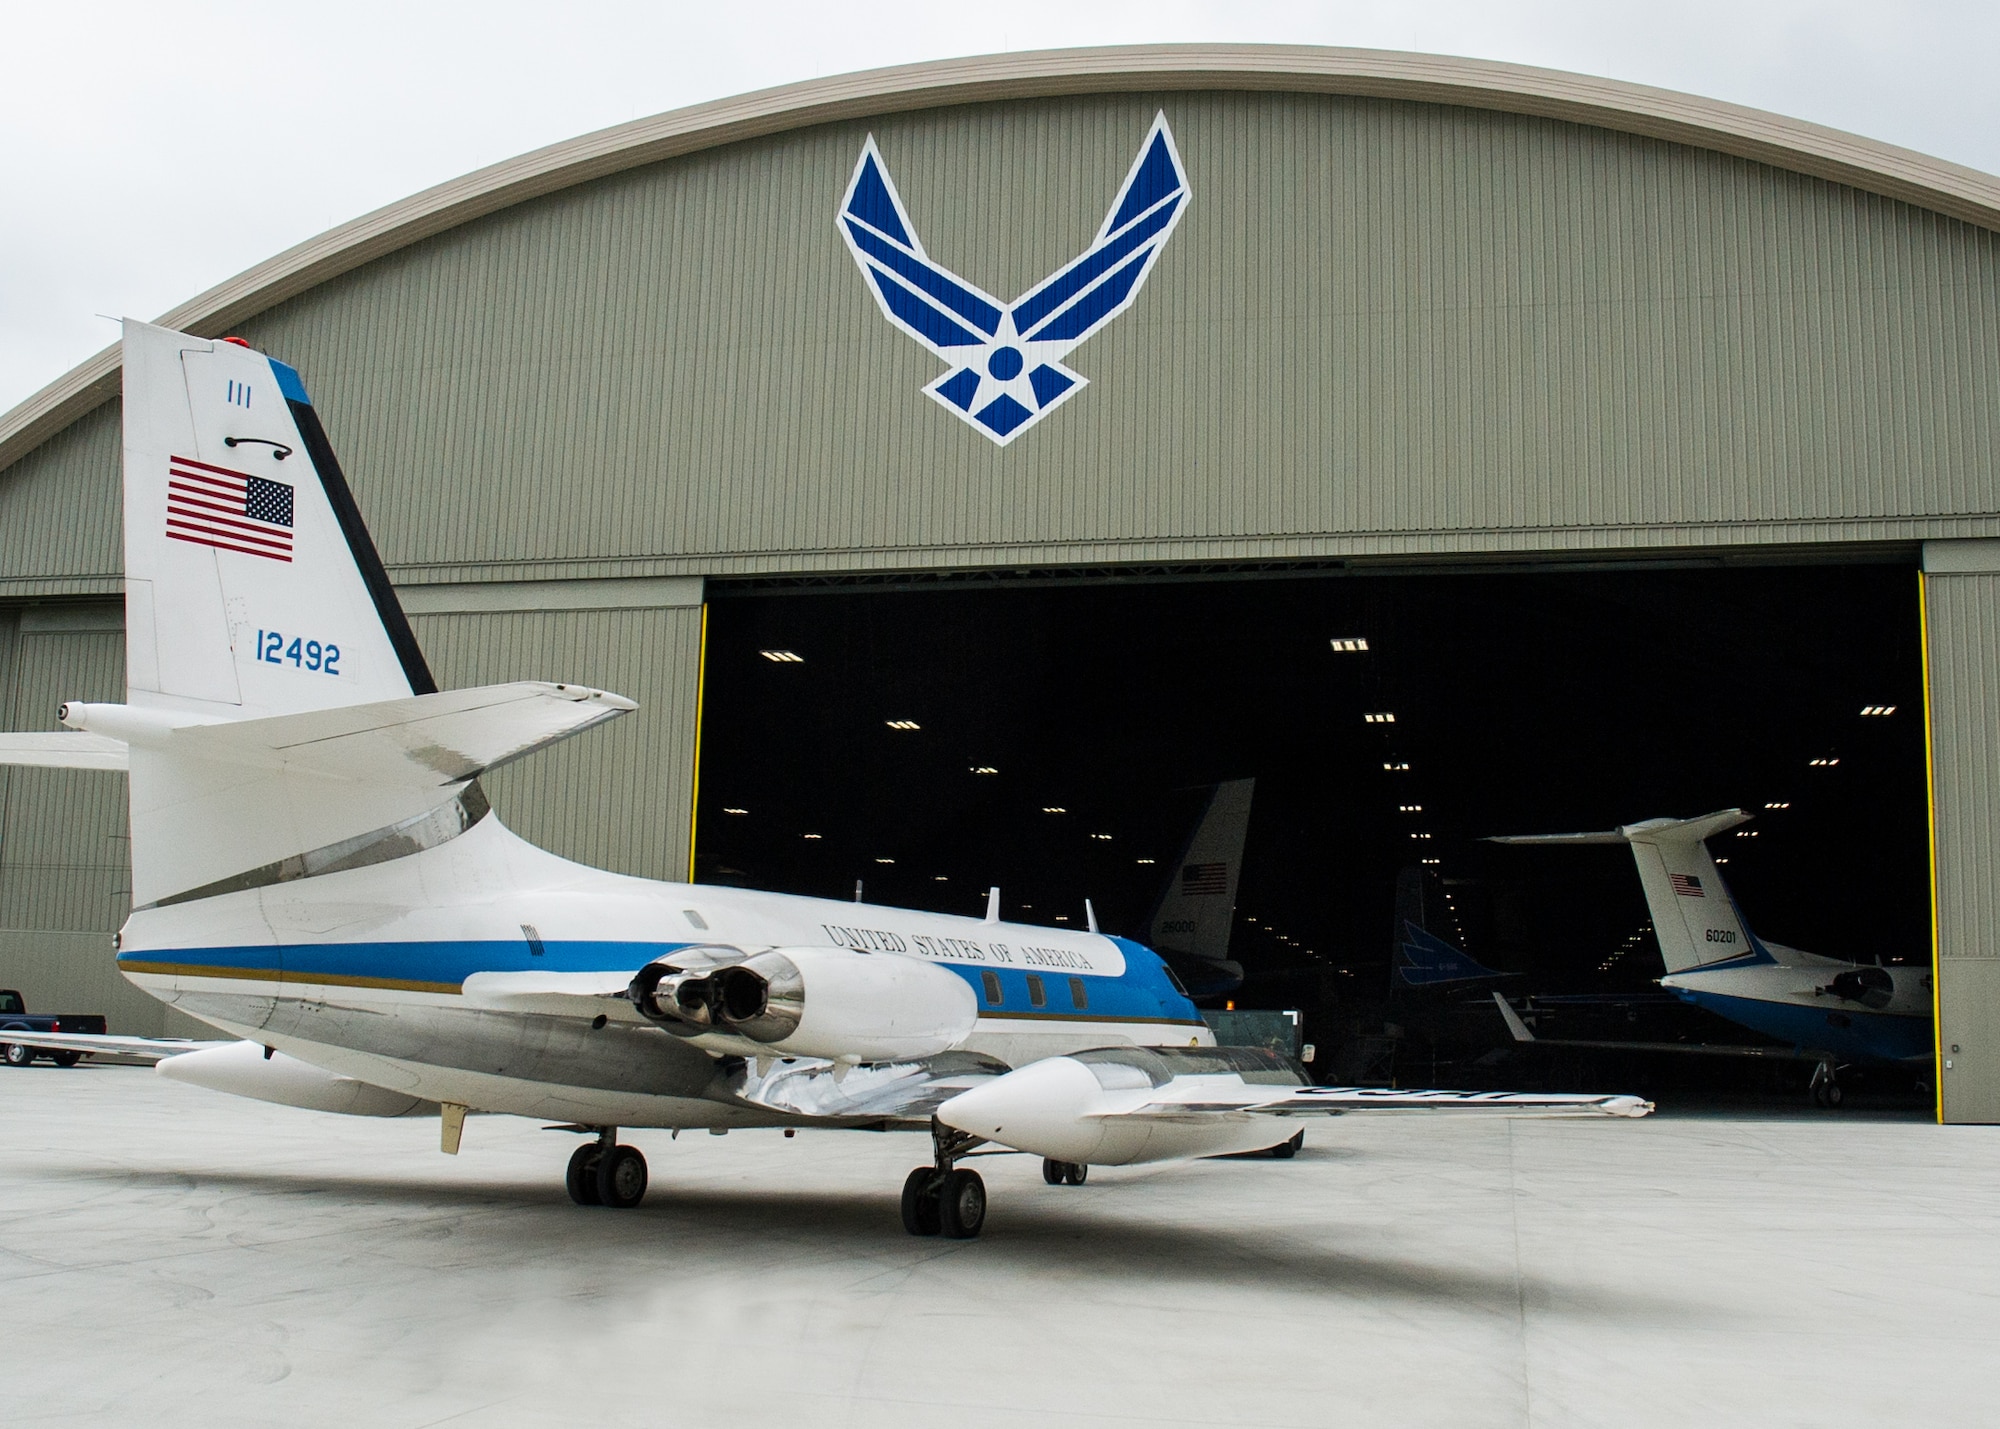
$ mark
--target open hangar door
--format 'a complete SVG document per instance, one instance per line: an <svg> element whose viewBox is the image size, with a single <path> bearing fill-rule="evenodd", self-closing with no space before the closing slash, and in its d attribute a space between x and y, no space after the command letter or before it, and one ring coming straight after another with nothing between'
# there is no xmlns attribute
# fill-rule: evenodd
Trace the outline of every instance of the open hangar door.
<svg viewBox="0 0 2000 1429"><path fill-rule="evenodd" d="M1008 917L1080 926L1089 897L1104 929L1140 938L1211 784L1257 780L1229 953L1246 971L1235 1006L1302 1007L1326 1077L1543 1085L1589 1078L1660 1096L1723 1092L1797 1099L1811 1064L1514 1046L1490 994L1542 999L1544 1036L1746 1043L1769 1040L1659 995L1660 956L1630 852L1623 847L1501 848L1485 836L1590 830L1740 807L1755 818L1709 843L1751 929L1762 937L1828 956L1927 967L1931 954L1919 581L1913 560L1832 565L1668 563L1620 568L1077 579L797 587L711 583L696 841L696 878L794 892L979 914L996 884ZM1399 879L1421 883L1431 931L1502 977L1452 994L1411 990L1391 977ZM1922 1104L1929 1066L1861 1079L1860 1088Z"/></svg>

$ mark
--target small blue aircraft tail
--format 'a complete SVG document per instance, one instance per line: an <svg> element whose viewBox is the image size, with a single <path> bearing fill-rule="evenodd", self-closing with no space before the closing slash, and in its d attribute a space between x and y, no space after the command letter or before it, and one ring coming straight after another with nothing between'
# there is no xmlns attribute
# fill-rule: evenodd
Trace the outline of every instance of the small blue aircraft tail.
<svg viewBox="0 0 2000 1429"><path fill-rule="evenodd" d="M1431 907L1438 893L1422 868L1411 866L1400 871L1397 882L1396 919L1392 952L1392 989L1398 991L1449 989L1510 976L1482 965L1453 944L1429 930Z"/></svg>

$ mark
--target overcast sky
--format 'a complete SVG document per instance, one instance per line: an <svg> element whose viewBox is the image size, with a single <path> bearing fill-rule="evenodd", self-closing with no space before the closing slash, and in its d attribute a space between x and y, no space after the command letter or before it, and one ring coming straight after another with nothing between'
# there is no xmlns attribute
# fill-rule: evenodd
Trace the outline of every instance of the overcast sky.
<svg viewBox="0 0 2000 1429"><path fill-rule="evenodd" d="M1469 55L1601 75L1708 95L1838 127L2000 172L2000 5L1963 0L1806 3L1802 0L1430 0L1282 3L1278 0L1016 0L998 5L740 0L735 4L375 0L310 3L12 1L5 7L6 71L0 109L0 411L12 406L117 336L102 314L149 317L313 234L430 185L549 142L668 109L800 79L913 61L1008 50L1169 41L1304 43Z"/></svg>

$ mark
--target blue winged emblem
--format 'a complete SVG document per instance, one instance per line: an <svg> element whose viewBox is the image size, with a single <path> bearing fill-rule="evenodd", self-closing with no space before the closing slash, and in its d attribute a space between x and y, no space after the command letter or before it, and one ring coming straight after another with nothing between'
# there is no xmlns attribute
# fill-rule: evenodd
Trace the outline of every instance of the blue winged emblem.
<svg viewBox="0 0 2000 1429"><path fill-rule="evenodd" d="M1009 305L933 262L925 252L871 134L866 141L836 218L841 232L885 318L949 364L947 372L923 389L936 401L1004 447L1082 389L1088 381L1063 363L1066 355L1130 306L1186 208L1191 191L1164 112L1157 115L1098 234L1089 249Z"/></svg>

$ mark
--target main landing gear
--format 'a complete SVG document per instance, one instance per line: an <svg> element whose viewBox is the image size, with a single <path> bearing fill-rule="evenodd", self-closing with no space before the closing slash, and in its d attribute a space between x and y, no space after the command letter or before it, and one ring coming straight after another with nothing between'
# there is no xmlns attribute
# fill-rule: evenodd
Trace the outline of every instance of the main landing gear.
<svg viewBox="0 0 2000 1429"><path fill-rule="evenodd" d="M1042 1167L1045 1183L1052 1185L1081 1185L1085 1183L1089 1169L1087 1165L1045 1158Z"/></svg>
<svg viewBox="0 0 2000 1429"><path fill-rule="evenodd" d="M1838 1110L1844 1102L1844 1092L1837 1078L1837 1068L1831 1060L1823 1060L1816 1066L1810 1085L1810 1090L1815 1104L1823 1109Z"/></svg>
<svg viewBox="0 0 2000 1429"><path fill-rule="evenodd" d="M565 1181L570 1198L578 1205L626 1209L636 1207L644 1197L649 1182L645 1157L634 1147L617 1144L617 1127L599 1127L596 1139L577 1147L568 1164Z"/></svg>
<svg viewBox="0 0 2000 1429"><path fill-rule="evenodd" d="M983 1180L974 1170L954 1168L954 1159L980 1143L982 1139L947 1127L933 1118L934 1165L914 1169L905 1180L901 1198L901 1214L905 1229L910 1235L969 1239L977 1236L984 1224L987 1200Z"/></svg>

